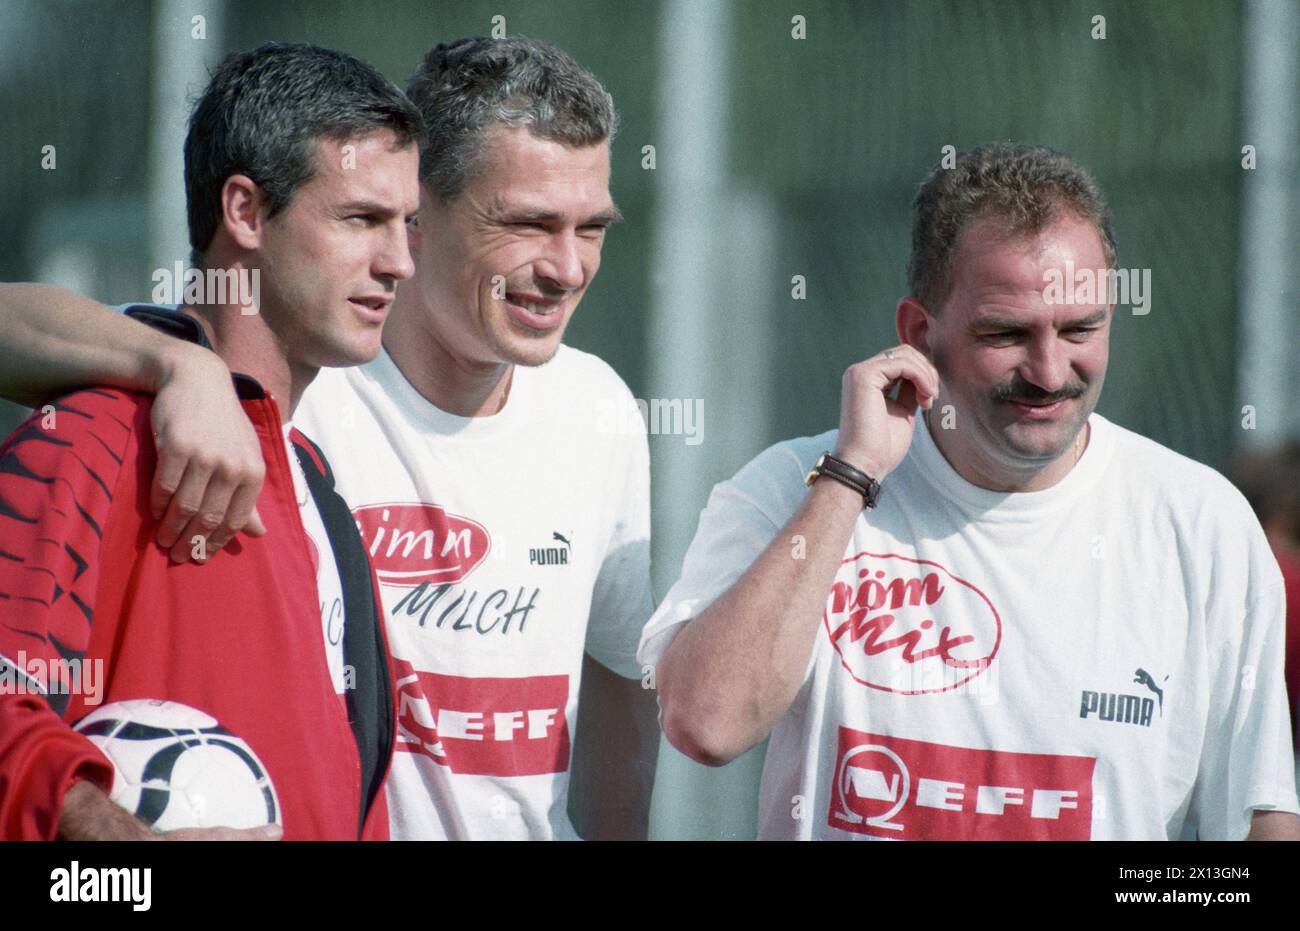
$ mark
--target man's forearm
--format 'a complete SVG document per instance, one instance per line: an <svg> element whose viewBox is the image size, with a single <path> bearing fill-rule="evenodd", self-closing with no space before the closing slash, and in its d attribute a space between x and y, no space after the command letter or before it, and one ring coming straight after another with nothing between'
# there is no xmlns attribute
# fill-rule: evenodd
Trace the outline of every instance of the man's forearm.
<svg viewBox="0 0 1300 931"><path fill-rule="evenodd" d="M1286 840L1293 841L1300 840L1300 816L1288 812L1266 811L1254 811L1252 818L1252 823L1246 840Z"/></svg>
<svg viewBox="0 0 1300 931"><path fill-rule="evenodd" d="M0 397L33 407L48 399L77 388L100 383L154 394L165 380L169 366L179 364L186 353L196 351L193 346L171 338L118 313L104 305L63 289L34 284L0 283Z"/></svg>
<svg viewBox="0 0 1300 931"><path fill-rule="evenodd" d="M861 495L828 479L815 484L798 511L739 581L687 625L666 651L656 672L665 733L672 744L697 762L722 766L761 741L789 706L802 684L824 603L862 507Z"/></svg>
<svg viewBox="0 0 1300 931"><path fill-rule="evenodd" d="M641 680L623 678L585 655L583 677L580 693L578 727L571 770L571 814L579 834L586 840L643 840L647 838L649 809L660 736L654 692L642 687Z"/></svg>
<svg viewBox="0 0 1300 931"><path fill-rule="evenodd" d="M86 781L77 781L66 793L58 823L58 837L67 840L144 840L155 839L155 835L141 822L124 809L117 805L98 787Z"/></svg>

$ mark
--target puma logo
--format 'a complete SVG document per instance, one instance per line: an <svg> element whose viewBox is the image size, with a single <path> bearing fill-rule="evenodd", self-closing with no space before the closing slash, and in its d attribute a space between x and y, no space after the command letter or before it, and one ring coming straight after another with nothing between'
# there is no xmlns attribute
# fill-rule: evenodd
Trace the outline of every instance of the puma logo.
<svg viewBox="0 0 1300 931"><path fill-rule="evenodd" d="M1138 668L1135 673L1134 682L1145 686L1157 696L1161 712L1163 714L1163 691L1155 682L1149 673L1142 668ZM1167 681L1169 677L1167 675L1164 681Z"/></svg>
<svg viewBox="0 0 1300 931"><path fill-rule="evenodd" d="M571 545L569 540L556 530L552 535L552 541L562 543L564 547L542 547L529 549L529 565L566 565L570 563Z"/></svg>

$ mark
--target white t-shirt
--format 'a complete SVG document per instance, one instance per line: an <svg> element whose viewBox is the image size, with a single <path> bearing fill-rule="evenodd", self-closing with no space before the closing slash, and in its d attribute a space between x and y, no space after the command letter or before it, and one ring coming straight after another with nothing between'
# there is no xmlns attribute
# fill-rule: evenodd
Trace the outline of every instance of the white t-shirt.
<svg viewBox="0 0 1300 931"><path fill-rule="evenodd" d="M288 423L282 426L295 493L307 538L318 591L327 664L337 693L341 695L345 694L344 653L343 644L345 617L341 580L329 538L317 505L311 495L290 437L294 424Z"/></svg>
<svg viewBox="0 0 1300 931"><path fill-rule="evenodd" d="M1046 491L1008 495L980 489L961 478L942 457L922 420L904 462L887 478L878 509L860 516L825 607L803 688L771 733L760 792L759 836L774 839L1177 839L1188 822L1203 839L1242 839L1254 808L1298 812L1284 680L1283 578L1243 497L1219 474L1093 414L1090 444L1068 477ZM835 432L778 443L713 491L685 561L683 573L644 631L640 658L656 664L676 633L734 583L796 512L807 492L801 480L821 452L837 445Z"/></svg>
<svg viewBox="0 0 1300 931"><path fill-rule="evenodd" d="M608 365L588 354L563 346L551 362L538 368L516 367L507 403L499 414L478 418L456 417L431 405L408 383L385 352L362 368L322 370L305 394L295 418L326 453L380 578L389 642L396 661L399 708L397 750L387 786L394 839L575 838L567 813L568 772L584 652L629 679L641 675L634 656L642 626L650 615L648 447L640 417L611 417L634 403L628 389Z"/></svg>

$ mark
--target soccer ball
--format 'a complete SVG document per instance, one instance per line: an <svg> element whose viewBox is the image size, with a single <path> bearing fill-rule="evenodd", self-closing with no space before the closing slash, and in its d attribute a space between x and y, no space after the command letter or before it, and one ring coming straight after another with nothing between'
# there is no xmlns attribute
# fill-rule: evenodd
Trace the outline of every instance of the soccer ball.
<svg viewBox="0 0 1300 931"><path fill-rule="evenodd" d="M115 775L110 798L159 832L189 827L216 827L249 828L281 822L280 806L268 773L247 743L221 726L218 721L203 711L177 702L145 699L114 702L100 707L77 722L73 728L92 741L114 763Z"/></svg>

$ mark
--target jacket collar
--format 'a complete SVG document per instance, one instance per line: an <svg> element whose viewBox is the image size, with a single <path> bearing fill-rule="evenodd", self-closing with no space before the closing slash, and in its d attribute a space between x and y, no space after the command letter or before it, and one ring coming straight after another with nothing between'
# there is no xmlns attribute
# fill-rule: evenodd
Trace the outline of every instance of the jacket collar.
<svg viewBox="0 0 1300 931"><path fill-rule="evenodd" d="M202 327L196 319L180 311L155 305L135 304L124 309L125 315L175 338L196 344L210 351L215 351ZM265 391L257 380L245 374L232 372L232 379L238 397L242 400L262 399L266 397Z"/></svg>

